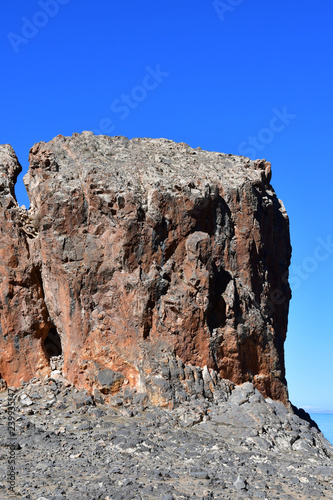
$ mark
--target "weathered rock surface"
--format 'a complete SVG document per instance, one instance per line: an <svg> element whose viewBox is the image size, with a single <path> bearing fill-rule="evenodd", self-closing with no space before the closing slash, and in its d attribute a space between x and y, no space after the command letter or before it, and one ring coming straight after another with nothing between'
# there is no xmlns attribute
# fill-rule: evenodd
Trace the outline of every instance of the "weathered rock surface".
<svg viewBox="0 0 333 500"><path fill-rule="evenodd" d="M63 372L73 384L111 396L124 386L129 385L149 392L154 403L172 406L176 400L185 400L190 393L188 380L206 387L207 395L215 390L216 380L228 379L237 384L250 380L266 396L287 402L283 345L285 339L290 291L287 279L291 251L287 215L270 184L270 165L264 160L251 161L246 158L204 151L163 139L134 139L100 136L86 132L68 137L58 136L50 142L37 144L30 150L30 168L25 180L31 203L29 212L17 206L13 188L20 166L10 146L0 146L1 189L0 193L1 257L0 311L2 332L0 344L1 375L11 386L51 371L52 358L62 356ZM181 388L175 395L175 379Z"/></svg>
<svg viewBox="0 0 333 500"><path fill-rule="evenodd" d="M25 210L18 208L14 193L14 186L21 167L12 148L7 145L0 147L0 374L9 385L18 385L21 379L29 380L38 371L42 374L47 374L48 368L43 350L42 339L45 338L50 327L48 320L47 310L43 297L43 291L41 281L40 266L35 265L27 239L27 235L25 231L29 232L32 226L22 216Z"/></svg>
<svg viewBox="0 0 333 500"><path fill-rule="evenodd" d="M42 380L33 379L8 395L0 393L0 457L5 468L10 449L14 449L15 463L17 473L14 490L16 495L10 494L6 478L0 477L0 499L19 498L23 500L106 500L129 499L138 500L241 499L298 500L331 499L333 486L333 448L316 428L287 410L282 403L266 399L249 383L224 391L211 401L199 395L171 410L151 406L147 395L128 388L110 404L96 404L88 394L75 388L58 374L53 372L52 377ZM8 405L15 417L15 436L9 436L7 427Z"/></svg>

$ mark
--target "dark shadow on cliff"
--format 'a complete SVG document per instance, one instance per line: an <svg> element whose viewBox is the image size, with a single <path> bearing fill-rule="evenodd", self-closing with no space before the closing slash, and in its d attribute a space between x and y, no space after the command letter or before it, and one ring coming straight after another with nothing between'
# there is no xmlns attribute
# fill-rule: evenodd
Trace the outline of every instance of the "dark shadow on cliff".
<svg viewBox="0 0 333 500"><path fill-rule="evenodd" d="M209 304L207 312L207 325L209 329L211 334L216 328L223 327L226 321L226 305L224 300L222 296L228 284L231 279L231 274L223 269L219 270L213 261L212 268L212 275L210 276L209 291Z"/></svg>
<svg viewBox="0 0 333 500"><path fill-rule="evenodd" d="M292 403L291 405L292 409L295 414L300 418L306 421L310 424L311 427L315 427L317 429L321 432L321 431L317 424L305 410L301 408L300 409L295 406Z"/></svg>
<svg viewBox="0 0 333 500"><path fill-rule="evenodd" d="M43 342L43 349L46 356L49 362L51 357L58 356L62 354L62 349L61 340L59 335L55 326L52 326Z"/></svg>
<svg viewBox="0 0 333 500"><path fill-rule="evenodd" d="M215 196L211 196L210 191L205 198L199 198L195 203L193 209L188 211L188 215L192 217L195 221L195 225L194 230L197 231L207 232L211 236L216 234L217 228L223 234L222 238L231 237L234 235L234 229L230 209L224 199L219 194Z"/></svg>

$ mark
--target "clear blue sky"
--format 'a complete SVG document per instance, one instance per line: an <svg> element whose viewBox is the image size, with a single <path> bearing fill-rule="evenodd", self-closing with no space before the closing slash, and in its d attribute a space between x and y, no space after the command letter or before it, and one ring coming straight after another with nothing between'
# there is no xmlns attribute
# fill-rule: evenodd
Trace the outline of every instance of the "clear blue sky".
<svg viewBox="0 0 333 500"><path fill-rule="evenodd" d="M291 220L293 297L291 304L288 338L286 345L287 375L291 400L298 406L312 406L333 410L332 369L333 249L326 245L332 235L332 118L333 114L332 25L333 4L330 0L317 3L308 0L275 2L242 0L210 1L149 0L116 2L108 0L19 0L3 5L0 21L2 65L0 142L13 145L26 173L28 152L35 142L86 130L100 131L112 135L164 137L207 149L268 159L272 164L274 189L285 204ZM16 192L20 203L28 204L20 177ZM318 237L326 243L318 250Z"/></svg>

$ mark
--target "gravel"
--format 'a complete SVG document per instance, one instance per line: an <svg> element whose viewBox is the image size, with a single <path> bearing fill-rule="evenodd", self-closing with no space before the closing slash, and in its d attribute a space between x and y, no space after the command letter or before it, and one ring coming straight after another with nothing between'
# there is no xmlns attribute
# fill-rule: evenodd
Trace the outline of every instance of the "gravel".
<svg viewBox="0 0 333 500"><path fill-rule="evenodd" d="M8 392L0 393L0 454L1 458L0 499L51 500L179 499L311 499L333 498L333 448L314 425L302 419L282 404L262 397L250 383L237 386L220 400L210 401L201 396L182 403L171 410L150 406L147 398L140 394L118 393L114 406L104 404L82 391L77 390L58 375L44 380L35 379L14 390L15 437L11 439L8 430ZM15 453L16 476L14 494L10 493L6 475L11 442Z"/></svg>

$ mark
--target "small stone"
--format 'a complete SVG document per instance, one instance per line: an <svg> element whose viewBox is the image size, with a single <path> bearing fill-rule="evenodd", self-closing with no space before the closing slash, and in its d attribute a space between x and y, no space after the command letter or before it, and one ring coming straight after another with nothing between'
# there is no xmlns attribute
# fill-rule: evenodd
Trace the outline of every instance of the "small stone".
<svg viewBox="0 0 333 500"><path fill-rule="evenodd" d="M24 393L21 397L21 404L25 406L29 406L33 405L33 401L25 394Z"/></svg>
<svg viewBox="0 0 333 500"><path fill-rule="evenodd" d="M0 392L3 392L7 390L7 384L5 380L1 378L0 379Z"/></svg>
<svg viewBox="0 0 333 500"><path fill-rule="evenodd" d="M57 435L62 434L66 432L66 428L65 427L61 427L55 431L56 436Z"/></svg>
<svg viewBox="0 0 333 500"><path fill-rule="evenodd" d="M91 396L85 396L83 400L84 404L87 406L94 405L94 402Z"/></svg>
<svg viewBox="0 0 333 500"><path fill-rule="evenodd" d="M104 398L101 392L96 388L94 388L93 395L93 396L95 403L104 404Z"/></svg>
<svg viewBox="0 0 333 500"><path fill-rule="evenodd" d="M106 387L110 387L110 388L119 382L124 380L124 376L119 372L116 372L112 370L108 369L104 369L98 372L98 379L101 385Z"/></svg>
<svg viewBox="0 0 333 500"><path fill-rule="evenodd" d="M79 426L78 429L79 430L88 430L92 429L92 427L90 423L91 422L85 422Z"/></svg>
<svg viewBox="0 0 333 500"><path fill-rule="evenodd" d="M134 416L134 412L130 409L122 409L121 412L121 414L128 417L132 417Z"/></svg>
<svg viewBox="0 0 333 500"><path fill-rule="evenodd" d="M247 489L246 484L244 480L238 474L237 480L233 483L236 488L238 491L245 490Z"/></svg>
<svg viewBox="0 0 333 500"><path fill-rule="evenodd" d="M209 474L205 471L203 470L199 470L195 468L194 468L190 470L190 476L195 478L198 479L208 479L210 478Z"/></svg>

